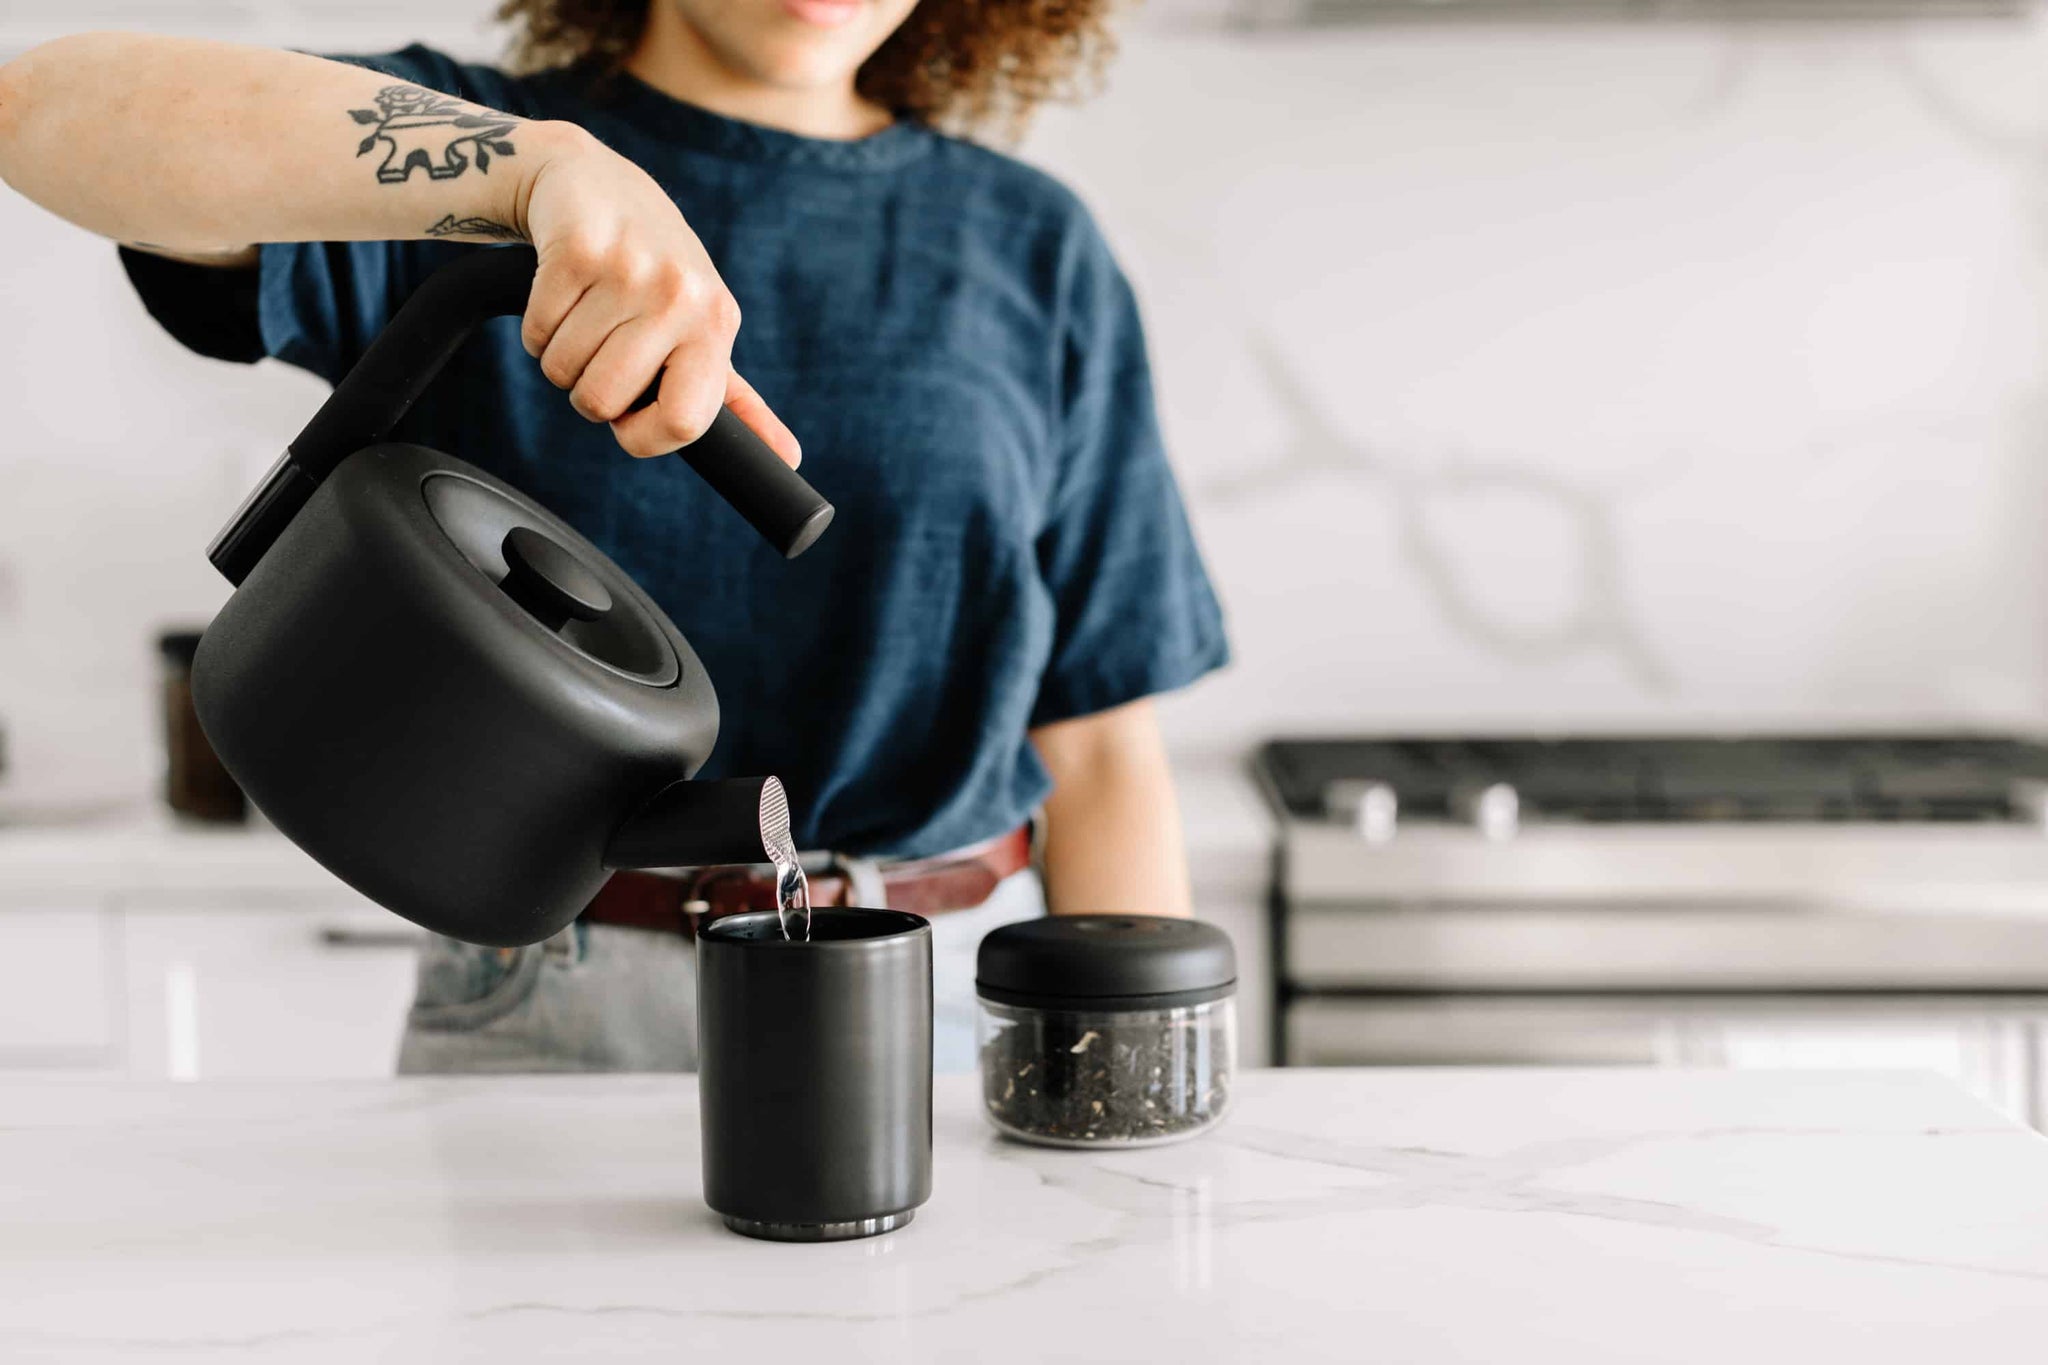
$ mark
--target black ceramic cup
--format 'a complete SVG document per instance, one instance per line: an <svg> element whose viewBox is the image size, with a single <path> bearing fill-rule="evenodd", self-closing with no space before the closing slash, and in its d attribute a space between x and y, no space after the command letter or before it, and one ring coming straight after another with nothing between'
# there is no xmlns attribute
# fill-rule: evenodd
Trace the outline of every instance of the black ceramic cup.
<svg viewBox="0 0 2048 1365"><path fill-rule="evenodd" d="M773 911L729 915L704 926L697 938L699 1052L704 1191L707 1204L736 1232L775 1240L826 1241L880 1234L903 1226L930 1194L932 1057L931 934L929 923L912 913L832 907L813 911L810 941L785 940Z"/></svg>

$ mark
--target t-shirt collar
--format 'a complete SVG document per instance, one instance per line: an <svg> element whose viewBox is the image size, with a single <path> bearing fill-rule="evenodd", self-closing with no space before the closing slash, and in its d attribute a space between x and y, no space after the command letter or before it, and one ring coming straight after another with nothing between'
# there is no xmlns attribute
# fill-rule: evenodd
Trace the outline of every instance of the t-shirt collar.
<svg viewBox="0 0 2048 1365"><path fill-rule="evenodd" d="M902 119L869 136L853 140L814 138L724 116L665 93L622 69L595 78L587 92L590 99L671 142L703 152L733 159L853 171L888 170L925 153L934 134L916 121Z"/></svg>

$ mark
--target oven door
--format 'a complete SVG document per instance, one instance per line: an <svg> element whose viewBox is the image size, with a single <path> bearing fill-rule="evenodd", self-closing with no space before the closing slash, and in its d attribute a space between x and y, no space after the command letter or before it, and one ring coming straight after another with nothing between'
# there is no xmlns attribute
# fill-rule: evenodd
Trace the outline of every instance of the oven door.
<svg viewBox="0 0 2048 1365"><path fill-rule="evenodd" d="M2048 995L1621 993L1564 994L1513 992L1424 994L1364 992L1299 996L1284 1013L1283 1060L1298 1065L1633 1065L1773 1069L1925 1069L1943 1074L2023 1122L2048 1130L2043 1071L2044 1030L2048 1030Z"/></svg>

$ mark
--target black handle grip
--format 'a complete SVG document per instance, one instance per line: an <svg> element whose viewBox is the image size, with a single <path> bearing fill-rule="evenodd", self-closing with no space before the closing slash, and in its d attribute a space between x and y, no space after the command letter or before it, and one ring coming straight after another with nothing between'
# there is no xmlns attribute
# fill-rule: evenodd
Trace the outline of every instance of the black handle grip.
<svg viewBox="0 0 2048 1365"><path fill-rule="evenodd" d="M292 443L287 454L209 547L209 559L237 586L318 485L344 458L386 437L477 326L491 317L522 314L538 264L531 245L511 245L467 254L429 277L404 303ZM681 452L688 463L786 557L792 558L813 543L832 518L833 508L728 411L721 411L709 434Z"/></svg>
<svg viewBox="0 0 2048 1365"><path fill-rule="evenodd" d="M833 519L835 509L729 409L721 408L705 435L676 453L787 559L795 558L814 543Z"/></svg>

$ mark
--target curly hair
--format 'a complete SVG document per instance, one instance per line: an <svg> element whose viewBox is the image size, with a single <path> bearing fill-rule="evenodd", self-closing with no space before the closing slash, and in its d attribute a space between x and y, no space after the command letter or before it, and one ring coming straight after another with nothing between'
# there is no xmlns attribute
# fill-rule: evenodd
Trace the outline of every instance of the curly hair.
<svg viewBox="0 0 2048 1365"><path fill-rule="evenodd" d="M1093 92L1115 47L1108 21L1116 0L921 0L906 20L857 71L857 92L902 117L958 132L983 132L1014 140L1042 102L1085 97ZM615 71L638 42L652 0L502 0L497 17L515 27L509 59L515 70L528 71L579 64Z"/></svg>

